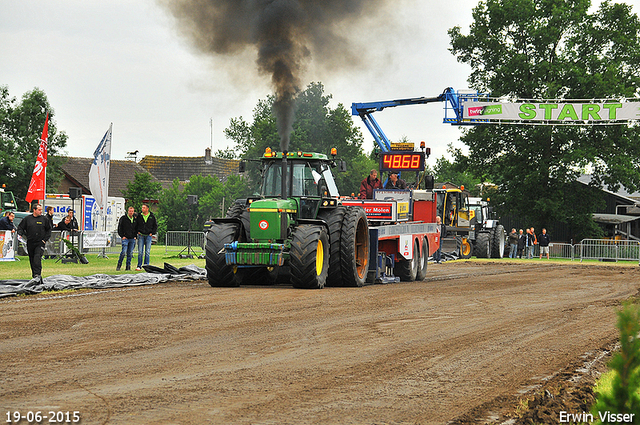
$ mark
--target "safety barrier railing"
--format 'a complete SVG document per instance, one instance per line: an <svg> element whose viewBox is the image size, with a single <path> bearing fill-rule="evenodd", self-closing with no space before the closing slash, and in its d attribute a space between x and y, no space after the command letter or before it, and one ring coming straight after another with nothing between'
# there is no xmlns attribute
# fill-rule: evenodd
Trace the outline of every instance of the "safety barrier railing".
<svg viewBox="0 0 640 425"><path fill-rule="evenodd" d="M575 250L574 245L565 243L549 243L549 257L556 259L569 259L574 260L575 256ZM537 247L537 252L541 251L539 247ZM542 256L545 257L545 255Z"/></svg>
<svg viewBox="0 0 640 425"><path fill-rule="evenodd" d="M620 261L636 261L640 263L640 242L627 240L589 239L584 239L579 244L557 243L551 243L549 246L549 258L558 259L579 260ZM540 249L539 245L535 245L533 254L533 258L540 258ZM526 248L523 252L522 258L526 258ZM547 258L545 253L542 258Z"/></svg>
<svg viewBox="0 0 640 425"><path fill-rule="evenodd" d="M622 240L612 240L586 239L580 242L580 260L589 259L593 259L609 261L636 261L640 262L640 242L636 241Z"/></svg>
<svg viewBox="0 0 640 425"><path fill-rule="evenodd" d="M165 254L175 253L193 254L197 256L200 256L204 255L205 247L205 233L200 231L167 231L165 239ZM189 253L189 247L192 252Z"/></svg>

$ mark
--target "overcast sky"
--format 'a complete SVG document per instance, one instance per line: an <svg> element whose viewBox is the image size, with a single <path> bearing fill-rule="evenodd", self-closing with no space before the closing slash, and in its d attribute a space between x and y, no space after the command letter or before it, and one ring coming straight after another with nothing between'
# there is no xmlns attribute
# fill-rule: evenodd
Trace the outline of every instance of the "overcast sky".
<svg viewBox="0 0 640 425"><path fill-rule="evenodd" d="M11 96L19 97L36 86L45 92L54 110L58 129L69 134L67 152L69 156L90 157L109 126L113 122L112 159L125 159L127 152L139 150L138 159L146 155L201 156L211 143L210 119L213 118L213 151L233 145L222 133L234 116L251 120L254 105L272 92L268 76L257 75L254 52L249 51L241 57L210 57L197 53L184 38L178 35L173 18L153 0L60 0L56 1L0 0L0 85L8 85ZM438 95L447 87L466 90L470 67L457 62L449 51L448 28L460 25L467 34L476 0L395 0L394 11L349 29L349 37L358 48L364 60L344 68L334 67L330 70L311 62L302 78L305 86L312 81L323 82L326 93L333 96L332 106L342 103L350 110L350 103ZM393 141L405 136L418 143L423 139L432 150L431 165L444 154L449 142L461 147L459 128L442 123L444 103L397 107L376 113L375 117ZM373 139L358 117L352 117L363 132L366 150L370 150Z"/></svg>

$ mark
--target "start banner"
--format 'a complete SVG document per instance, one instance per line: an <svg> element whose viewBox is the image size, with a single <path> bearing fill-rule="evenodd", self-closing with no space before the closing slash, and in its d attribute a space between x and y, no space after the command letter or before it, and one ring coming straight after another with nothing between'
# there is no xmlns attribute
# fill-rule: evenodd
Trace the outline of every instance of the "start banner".
<svg viewBox="0 0 640 425"><path fill-rule="evenodd" d="M540 124L545 122L575 124L603 124L626 121L640 120L640 102L632 102L558 103L526 103L470 102L464 106L463 119L485 120L489 122L512 122L525 123L529 122Z"/></svg>

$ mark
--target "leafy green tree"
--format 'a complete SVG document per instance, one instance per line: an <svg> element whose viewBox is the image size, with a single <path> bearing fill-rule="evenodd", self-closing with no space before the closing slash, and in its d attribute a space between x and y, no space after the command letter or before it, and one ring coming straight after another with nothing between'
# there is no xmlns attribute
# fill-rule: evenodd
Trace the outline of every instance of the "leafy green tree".
<svg viewBox="0 0 640 425"><path fill-rule="evenodd" d="M458 60L471 66L470 84L474 89L491 92L493 96L526 99L571 99L638 98L640 94L640 21L628 5L604 1L595 13L589 13L590 0L488 0L480 2L473 12L474 21L468 35L463 35L459 27L450 28L451 50ZM455 161L483 181L490 180L501 188L492 200L498 202L502 213L514 213L542 228L558 221L582 227L582 238L597 232L590 214L603 204L594 191L582 190L574 183L581 170L592 170L594 188L603 182L613 192L622 186L633 192L640 188L640 128L636 125L598 126L549 126L481 125L465 131L462 140L469 148L469 155L456 150Z"/></svg>
<svg viewBox="0 0 640 425"><path fill-rule="evenodd" d="M8 86L0 86L0 175L4 176L7 189L13 191L20 209L24 210L27 206L25 199L33 171L47 114L49 112L48 142L47 192L54 193L63 174L60 167L65 159L59 156L63 152L68 138L65 132L58 132L54 111L49 103L45 93L37 88L24 94L19 101L14 97L10 97Z"/></svg>
<svg viewBox="0 0 640 425"><path fill-rule="evenodd" d="M126 190L123 191L123 195L126 200L126 207L133 206L137 212L140 212L142 204L146 200L151 200L158 199L160 193L162 189L162 185L157 181L153 181L151 174L144 172L140 173L135 173L133 180L130 180L127 184Z"/></svg>
<svg viewBox="0 0 640 425"><path fill-rule="evenodd" d="M480 196L480 189L478 186L481 182L480 180L467 171L462 168L459 163L449 161L448 159L443 156L435 160L437 161L434 168L434 177L437 183L441 183L450 182L469 190L472 196ZM449 152L453 151L452 145L449 145Z"/></svg>
<svg viewBox="0 0 640 425"><path fill-rule="evenodd" d="M171 187L161 191L158 215L166 226L165 231L187 231L191 225L191 230L202 230L205 221L211 218L224 216L228 208L234 200L247 197L250 193L246 178L235 175L230 175L224 184L215 176L193 175L182 188L178 179L174 180ZM195 195L199 198L197 205L187 205L187 195Z"/></svg>
<svg viewBox="0 0 640 425"><path fill-rule="evenodd" d="M376 168L377 164L365 155L362 148L363 138L359 129L354 125L349 112L341 103L333 109L328 106L332 95L324 95L324 86L320 83L312 83L296 98L296 109L289 149L294 152L299 150L329 154L332 147L337 148L338 158L347 161L348 171L344 173L336 173L337 186L342 194L358 193L360 182L368 173L371 168ZM235 150L240 152L240 158L253 159L261 157L267 147L275 151L280 151L280 138L277 132L276 120L272 112L274 98L270 96L265 99L259 100L253 112L253 122L250 124L241 117L232 119L230 125L225 131L226 136L235 143ZM255 166L250 173L254 185L253 190L257 190L255 184L259 179Z"/></svg>
<svg viewBox="0 0 640 425"><path fill-rule="evenodd" d="M633 414L637 418L640 414L640 306L627 302L618 313L618 319L617 326L620 332L620 351L614 355L609 364L613 374L610 392L602 392L597 394L597 400L592 409L595 418L600 418L600 413L610 412L614 414ZM608 421L602 422L597 423L609 423Z"/></svg>

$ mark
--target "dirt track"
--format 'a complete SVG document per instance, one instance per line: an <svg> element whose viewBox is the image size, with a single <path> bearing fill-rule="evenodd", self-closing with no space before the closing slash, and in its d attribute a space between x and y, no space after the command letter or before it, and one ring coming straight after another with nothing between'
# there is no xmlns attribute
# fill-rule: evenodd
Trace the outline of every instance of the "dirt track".
<svg viewBox="0 0 640 425"><path fill-rule="evenodd" d="M206 283L174 283L152 286L0 299L0 414L4 423L7 411L79 411L84 424L206 424L443 424L464 416L479 406L502 400L530 389L586 353L594 353L616 340L615 305L640 291L639 267L555 265L533 260L529 263L487 262L464 262L430 265L426 281L359 288L328 288L318 291L297 290L287 286L265 287L212 288Z"/></svg>

